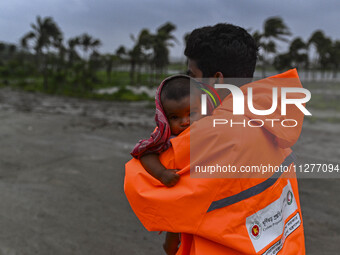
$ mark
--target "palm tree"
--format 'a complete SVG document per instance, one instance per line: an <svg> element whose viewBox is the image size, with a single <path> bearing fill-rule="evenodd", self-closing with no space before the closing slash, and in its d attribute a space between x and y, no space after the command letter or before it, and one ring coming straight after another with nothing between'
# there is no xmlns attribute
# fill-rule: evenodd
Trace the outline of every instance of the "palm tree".
<svg viewBox="0 0 340 255"><path fill-rule="evenodd" d="M332 53L333 43L331 39L327 37L326 37L323 43L323 45L320 53L320 66L322 78L324 78L325 72L326 70L331 69L332 63Z"/></svg>
<svg viewBox="0 0 340 255"><path fill-rule="evenodd" d="M326 37L323 31L319 30L318 30L313 33L308 41L308 46L310 51L314 46L315 51L314 49L315 56L313 62L313 66L315 70L320 70L322 71L322 75L324 75L325 68L330 64L330 52L332 47L332 43L331 39ZM313 74L315 74L314 71Z"/></svg>
<svg viewBox="0 0 340 255"><path fill-rule="evenodd" d="M333 78L335 79L337 78L337 74L339 70L340 64L340 41L338 40L336 40L333 44L331 52L331 60L333 68Z"/></svg>
<svg viewBox="0 0 340 255"><path fill-rule="evenodd" d="M76 75L75 80L77 86L81 85L83 89L88 90L92 90L90 79L94 80L94 73L95 69L93 63L95 62L99 62L98 52L96 50L101 44L100 40L94 38L90 35L86 33L82 34L82 35L72 38L68 41L69 47L69 64L73 64L74 60L78 59L79 60L74 67L75 73ZM83 54L83 59L80 58L76 50L79 46Z"/></svg>
<svg viewBox="0 0 340 255"><path fill-rule="evenodd" d="M111 75L113 67L117 65L120 61L120 59L117 55L111 54L106 54L102 56L102 60L105 66L106 73L107 83L111 83Z"/></svg>
<svg viewBox="0 0 340 255"><path fill-rule="evenodd" d="M150 50L153 44L154 38L154 36L150 33L148 29L142 29L140 33L139 34L137 39L132 35L131 34L131 39L133 40L135 44L133 48L129 51L127 53L128 57L129 55L130 69L130 82L131 84L135 84L135 75L136 69L138 69L137 72L140 74L140 70L139 70L143 64L146 64L146 66L150 64L150 57L151 55ZM138 77L138 81L140 80L140 76L139 74Z"/></svg>
<svg viewBox="0 0 340 255"><path fill-rule="evenodd" d="M169 22L168 22L158 28L154 40L153 47L154 53L153 62L156 68L161 75L164 72L166 67L169 63L169 51L168 47L174 46L172 42L178 42L176 38L172 35L172 32L176 29L175 25Z"/></svg>
<svg viewBox="0 0 340 255"><path fill-rule="evenodd" d="M281 17L271 17L267 19L264 24L264 31L263 36L266 38L271 38L283 41L287 41L287 39L286 37L291 35L291 33L289 29Z"/></svg>
<svg viewBox="0 0 340 255"><path fill-rule="evenodd" d="M6 46L5 43L1 42L0 43L0 53L5 50Z"/></svg>
<svg viewBox="0 0 340 255"><path fill-rule="evenodd" d="M299 37L296 37L291 43L289 49L289 54L291 58L291 65L298 68L296 69L305 68L308 72L309 62L307 51L308 47L306 43Z"/></svg>
<svg viewBox="0 0 340 255"><path fill-rule="evenodd" d="M125 47L121 45L116 51L115 54L117 56L119 65L122 65L128 61L127 58L127 51Z"/></svg>
<svg viewBox="0 0 340 255"><path fill-rule="evenodd" d="M119 57L123 58L124 55L126 55L126 51L125 47L121 45L116 51L116 55Z"/></svg>
<svg viewBox="0 0 340 255"><path fill-rule="evenodd" d="M136 64L137 66L140 61L141 55L141 49L139 45L137 44L129 51L128 52L129 59L130 65L130 82L132 85L135 84L135 78Z"/></svg>
<svg viewBox="0 0 340 255"><path fill-rule="evenodd" d="M263 49L262 60L262 75L264 78L265 74L266 67L269 63L269 54L273 54L276 53L276 47L275 40L287 42L288 41L286 37L291 35L291 33L287 25L286 25L281 17L271 17L264 21L263 33L262 34L257 31L253 34L255 41L257 41L259 47Z"/></svg>
<svg viewBox="0 0 340 255"><path fill-rule="evenodd" d="M14 44L10 44L9 47L8 51L9 53L10 58L14 56L13 55L16 53L17 49L17 46Z"/></svg>
<svg viewBox="0 0 340 255"><path fill-rule="evenodd" d="M138 76L138 82L140 79L140 69L144 64L146 68L149 67L158 71L158 73L163 73L165 69L169 62L169 52L168 47L173 45L171 41L177 42L176 38L171 33L177 28L172 23L168 22L158 28L156 34L151 34L148 29L142 29L137 38L131 35L131 39L135 42L134 46L131 50L127 51L128 58L130 63L130 80L131 84L135 84L135 74L137 70Z"/></svg>
<svg viewBox="0 0 340 255"><path fill-rule="evenodd" d="M89 54L88 56L88 51L91 50L93 50L92 51L91 55L101 44L101 43L99 39L96 39L86 33L85 33L78 37L79 43L79 44L82 48L84 54L83 55L84 60L87 61Z"/></svg>
<svg viewBox="0 0 340 255"><path fill-rule="evenodd" d="M67 43L68 45L68 66L71 68L73 65L73 63L75 60L80 58L76 50L76 47L80 45L79 37L73 37L75 38L70 38Z"/></svg>
<svg viewBox="0 0 340 255"><path fill-rule="evenodd" d="M53 85L60 85L60 83L64 82L66 77L66 73L65 72L67 67L65 64L67 50L63 43L62 38L59 39L61 40L56 40L53 42L53 46L56 50L56 52L53 52L49 54L50 59L49 64L51 66L53 77L54 83ZM51 88L56 89L56 87L54 86Z"/></svg>
<svg viewBox="0 0 340 255"><path fill-rule="evenodd" d="M30 48L29 42L33 40L33 44L30 45L34 50L36 55L36 59L38 68L42 70L43 76L43 85L45 90L49 89L48 88L47 79L48 81L47 73L48 75L48 56L50 52L50 48L54 46L56 42L61 42L63 37L61 31L57 25L51 17L46 17L42 19L40 16L38 16L35 24L31 24L32 30L22 37L21 43L24 48ZM42 67L40 66L43 62Z"/></svg>
<svg viewBox="0 0 340 255"><path fill-rule="evenodd" d="M79 87L80 84L78 84L81 74L84 65L76 49L76 47L80 47L80 40L78 36L71 38L67 41L68 48L67 49L67 72L68 74L74 82L74 87Z"/></svg>
<svg viewBox="0 0 340 255"><path fill-rule="evenodd" d="M141 68L144 67L147 69L149 68L152 70L152 58L153 52L152 47L154 42L155 36L150 33L148 29L142 29L140 33L136 42L136 46L139 47L140 52L138 53L140 54L138 58L137 65L137 83L141 84ZM150 73L151 71L146 71Z"/></svg>
<svg viewBox="0 0 340 255"><path fill-rule="evenodd" d="M98 51L94 50L91 54L89 58L88 74L87 72L88 78L90 78L91 80L91 82L87 88L88 89L92 89L92 84L99 81L96 75L97 71L101 69L103 66L103 59L101 55Z"/></svg>
<svg viewBox="0 0 340 255"><path fill-rule="evenodd" d="M4 55L3 57L6 47L5 43L0 42L0 65L2 65L2 61L4 60Z"/></svg>
<svg viewBox="0 0 340 255"><path fill-rule="evenodd" d="M276 70L281 71L288 69L290 69L292 66L292 59L290 54L288 53L283 53L285 54L280 54L276 56L275 56L274 60L273 65L274 66Z"/></svg>

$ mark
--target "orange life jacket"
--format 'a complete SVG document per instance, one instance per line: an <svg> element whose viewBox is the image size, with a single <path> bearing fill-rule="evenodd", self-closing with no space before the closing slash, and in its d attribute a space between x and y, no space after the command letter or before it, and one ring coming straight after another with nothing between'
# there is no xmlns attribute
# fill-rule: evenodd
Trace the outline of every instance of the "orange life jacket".
<svg viewBox="0 0 340 255"><path fill-rule="evenodd" d="M280 107L270 116L254 116L248 110L242 118L232 114L232 98L230 94L215 111L212 116L206 117L195 123L171 141L173 146L159 156L161 161L167 169L180 169L180 181L172 188L166 187L147 173L136 158L127 162L124 189L133 211L148 231L166 231L182 233L180 247L177 254L205 255L234 254L295 254L305 254L304 236L297 181L294 173L284 174L276 174L270 178L210 178L193 178L190 174L190 165L201 162L206 163L213 157L215 162L226 162L238 167L264 164L292 166L295 159L290 148L297 140L301 131L303 115L297 107L292 105L287 107L287 116L281 116ZM296 70L291 70L284 73L259 81L263 85L255 89L255 83L240 87L246 96L248 86L254 85L254 107L258 109L270 109L271 100L266 100L266 96L271 99L271 87L301 87ZM254 119L266 118L277 119L295 119L299 123L294 127L285 128L280 125L273 127L267 121L262 128L246 127L233 127L221 125L211 128L212 118L241 120L239 118ZM283 79L278 82L278 78L287 78L287 82Z"/></svg>

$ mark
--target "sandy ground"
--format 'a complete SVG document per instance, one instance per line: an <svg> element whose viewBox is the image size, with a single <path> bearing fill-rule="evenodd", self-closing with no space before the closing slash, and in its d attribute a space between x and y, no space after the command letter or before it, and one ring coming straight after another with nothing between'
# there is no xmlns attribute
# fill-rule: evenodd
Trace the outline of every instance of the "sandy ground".
<svg viewBox="0 0 340 255"><path fill-rule="evenodd" d="M149 134L153 125L153 108L147 103L132 103L100 102L49 96L38 94L18 92L3 87L0 91L0 225L0 255L29 254L64 254L126 254L151 255L162 254L161 244L164 236L146 231L133 213L123 193L124 163L129 160L129 151L138 139ZM340 179L303 179L299 180L306 239L307 254L339 254L340 246ZM331 163L339 163L340 155L340 124L310 124L306 123L301 138L295 148L300 162Z"/></svg>

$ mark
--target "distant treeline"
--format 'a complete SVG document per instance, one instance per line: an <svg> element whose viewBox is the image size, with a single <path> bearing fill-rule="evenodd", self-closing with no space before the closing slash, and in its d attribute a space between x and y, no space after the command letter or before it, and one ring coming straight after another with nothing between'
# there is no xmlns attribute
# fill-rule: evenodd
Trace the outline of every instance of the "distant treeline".
<svg viewBox="0 0 340 255"><path fill-rule="evenodd" d="M0 42L0 83L7 85L19 85L26 86L29 82L32 90L32 83L41 90L52 93L62 89L76 94L90 92L96 87L116 85L117 75L125 71L126 82L133 85L146 83L154 85L162 77L166 74L169 67L169 48L179 41L173 34L176 29L175 25L169 22L162 25L153 34L148 28L143 28L137 36L131 35L134 44L132 48L121 46L113 53L101 54L98 50L102 44L100 40L86 33L70 38L66 42L60 28L51 17L42 18L38 16L35 23L31 24L31 30L20 39L20 45L11 44ZM262 68L262 75L266 76L266 70L273 67L278 71L295 67L308 73L317 71L323 73L327 71L332 71L335 78L339 69L340 59L340 41L331 39L320 30L314 31L307 41L299 37L293 38L289 28L281 17L269 17L264 23L262 31L256 31L252 33L260 49L259 54L258 68ZM288 45L288 52L277 52L279 41ZM171 66L179 71L185 71L185 62ZM184 44L187 34L184 37Z"/></svg>

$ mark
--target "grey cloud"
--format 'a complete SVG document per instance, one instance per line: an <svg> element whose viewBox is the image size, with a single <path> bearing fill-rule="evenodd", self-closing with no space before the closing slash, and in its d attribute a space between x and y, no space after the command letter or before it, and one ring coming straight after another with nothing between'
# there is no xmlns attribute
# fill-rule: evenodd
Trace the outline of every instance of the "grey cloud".
<svg viewBox="0 0 340 255"><path fill-rule="evenodd" d="M178 0L167 1L161 0L99 0L95 1L91 0L55 0L49 1L35 0L31 1L8 0L0 2L0 41L18 42L19 38L30 29L29 23L35 22L36 15L47 16L52 16L62 29L66 38L87 32L93 36L101 39L102 43L101 52L113 51L121 44L131 47L132 43L130 37L131 33L136 35L142 28L148 28L153 31L162 24L168 21L174 23L177 27L175 34L180 43L170 51L174 55L181 57L183 49L183 34L195 28L206 25L211 25L221 22L227 22L253 29L262 29L263 21L270 16L281 16L291 29L294 35L306 38L314 31L319 28L324 30L327 35L333 38L340 38L340 32L337 27L339 22L338 13L340 9L340 4L337 0L281 1L266 0L256 1L239 1L235 0L231 1L219 0L206 1L188 0L184 1Z"/></svg>

